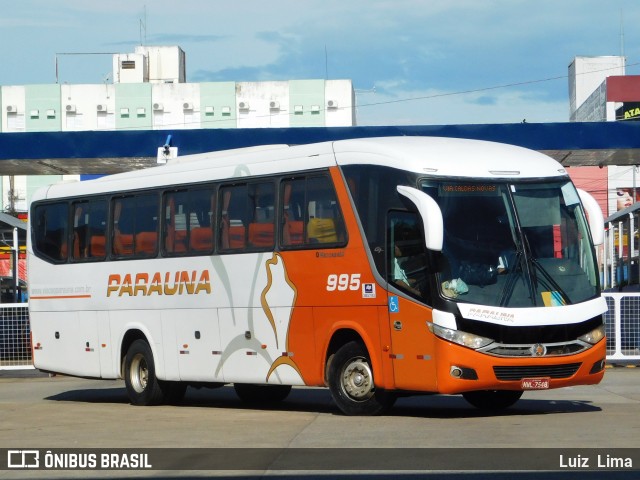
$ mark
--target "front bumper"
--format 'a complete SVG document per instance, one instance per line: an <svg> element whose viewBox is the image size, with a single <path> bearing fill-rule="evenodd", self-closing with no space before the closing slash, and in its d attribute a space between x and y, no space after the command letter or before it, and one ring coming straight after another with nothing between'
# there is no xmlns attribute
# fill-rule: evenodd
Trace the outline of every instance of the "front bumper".
<svg viewBox="0 0 640 480"><path fill-rule="evenodd" d="M438 393L453 394L477 390L523 390L522 378L549 378L548 388L558 388L579 385L597 384L602 380L604 373L604 364L606 356L606 339L603 339L591 348L578 354L563 356L531 357L497 357L479 352L436 338L437 380Z"/></svg>

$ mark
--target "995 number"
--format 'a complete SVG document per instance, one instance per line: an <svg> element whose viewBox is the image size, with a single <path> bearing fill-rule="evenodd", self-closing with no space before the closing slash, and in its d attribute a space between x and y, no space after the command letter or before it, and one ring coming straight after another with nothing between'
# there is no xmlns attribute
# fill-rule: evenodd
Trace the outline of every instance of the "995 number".
<svg viewBox="0 0 640 480"><path fill-rule="evenodd" d="M359 290L360 286L360 273L356 273L354 274L330 274L327 279L326 287L327 291L343 291L350 290L354 291Z"/></svg>

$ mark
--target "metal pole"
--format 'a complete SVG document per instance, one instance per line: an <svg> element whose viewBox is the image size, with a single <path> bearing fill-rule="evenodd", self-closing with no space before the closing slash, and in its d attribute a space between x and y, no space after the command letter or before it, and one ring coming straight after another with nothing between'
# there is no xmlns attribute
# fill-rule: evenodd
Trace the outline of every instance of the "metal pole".
<svg viewBox="0 0 640 480"><path fill-rule="evenodd" d="M13 279L13 293L14 303L19 303L18 292L18 283L19 285L18 276L18 258L19 254L18 235L18 229L14 226L13 233L12 261Z"/></svg>

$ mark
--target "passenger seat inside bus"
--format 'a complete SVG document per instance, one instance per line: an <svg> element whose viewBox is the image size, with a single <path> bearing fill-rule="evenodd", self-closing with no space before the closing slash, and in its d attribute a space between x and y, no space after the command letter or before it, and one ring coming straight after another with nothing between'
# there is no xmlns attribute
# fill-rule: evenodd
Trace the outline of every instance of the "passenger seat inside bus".
<svg viewBox="0 0 640 480"><path fill-rule="evenodd" d="M335 224L335 220L332 218L316 218L310 218L307 228L307 232L310 243L333 243L338 241Z"/></svg>
<svg viewBox="0 0 640 480"><path fill-rule="evenodd" d="M303 221L299 220L287 220L284 225L283 232L284 245L300 245L304 243L304 226Z"/></svg>
<svg viewBox="0 0 640 480"><path fill-rule="evenodd" d="M136 253L153 254L156 252L157 246L157 232L139 232L136 236Z"/></svg>
<svg viewBox="0 0 640 480"><path fill-rule="evenodd" d="M241 249L245 247L245 228L240 220L231 220L231 224L228 230L228 244L230 249Z"/></svg>
<svg viewBox="0 0 640 480"><path fill-rule="evenodd" d="M252 246L257 247L272 247L274 244L274 227L273 223L261 223L255 222L249 224L249 241Z"/></svg>
<svg viewBox="0 0 640 480"><path fill-rule="evenodd" d="M123 234L116 231L114 235L113 242L113 252L117 255L133 255L133 234Z"/></svg>
<svg viewBox="0 0 640 480"><path fill-rule="evenodd" d="M208 251L212 250L213 246L213 233L211 227L197 227L191 229L190 234L190 249L194 251Z"/></svg>
<svg viewBox="0 0 640 480"><path fill-rule="evenodd" d="M166 249L172 253L183 253L187 251L186 230L175 230L173 234L173 243L170 248Z"/></svg>
<svg viewBox="0 0 640 480"><path fill-rule="evenodd" d="M89 243L89 254L88 252L89 257L104 257L106 252L105 245L105 235L91 235Z"/></svg>

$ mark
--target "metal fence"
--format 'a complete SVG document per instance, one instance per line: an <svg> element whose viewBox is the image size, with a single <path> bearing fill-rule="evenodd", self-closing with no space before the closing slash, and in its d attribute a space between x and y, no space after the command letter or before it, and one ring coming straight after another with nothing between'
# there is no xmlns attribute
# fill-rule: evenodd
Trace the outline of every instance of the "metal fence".
<svg viewBox="0 0 640 480"><path fill-rule="evenodd" d="M632 364L640 364L640 293L627 293L603 293L609 308L605 315L607 340L607 360L613 363L620 362ZM0 370L33 368L30 327L28 309L28 302L17 304L0 304Z"/></svg>
<svg viewBox="0 0 640 480"><path fill-rule="evenodd" d="M603 293L608 305L608 311L605 315L607 340L607 360L611 362L623 361L627 363L640 364L640 293L623 292L619 293Z"/></svg>
<svg viewBox="0 0 640 480"><path fill-rule="evenodd" d="M15 304L0 304L0 369L16 369L33 368L30 326L28 308L28 303L19 303Z"/></svg>

